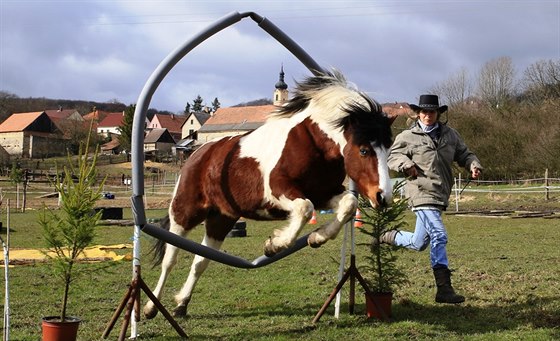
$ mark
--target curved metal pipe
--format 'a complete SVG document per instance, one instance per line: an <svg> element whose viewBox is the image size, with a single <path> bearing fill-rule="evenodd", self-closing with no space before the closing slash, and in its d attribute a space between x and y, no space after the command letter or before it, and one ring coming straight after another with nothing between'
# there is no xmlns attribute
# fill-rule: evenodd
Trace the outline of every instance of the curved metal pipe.
<svg viewBox="0 0 560 341"><path fill-rule="evenodd" d="M268 257L263 255L251 262L239 257L225 253L190 240L151 224L147 224L143 226L142 231L154 237L179 248L196 254L208 259L227 265L240 268L258 268L275 262L307 246L307 240L308 234L297 239L294 245L288 249L281 252L272 257Z"/></svg>

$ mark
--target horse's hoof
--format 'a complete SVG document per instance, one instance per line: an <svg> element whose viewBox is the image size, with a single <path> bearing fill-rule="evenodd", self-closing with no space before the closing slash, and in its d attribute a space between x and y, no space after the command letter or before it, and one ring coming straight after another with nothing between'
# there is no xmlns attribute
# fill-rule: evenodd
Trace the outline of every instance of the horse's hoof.
<svg viewBox="0 0 560 341"><path fill-rule="evenodd" d="M186 305L178 305L173 311L173 316L176 317L186 317L187 315L187 309Z"/></svg>
<svg viewBox="0 0 560 341"><path fill-rule="evenodd" d="M145 306L143 311L146 319L152 319L156 316L158 311L157 310L154 306L151 307Z"/></svg>
<svg viewBox="0 0 560 341"><path fill-rule="evenodd" d="M315 233L311 233L309 236L307 241L309 246L312 248L319 248L323 243L318 242L317 239L317 234Z"/></svg>
<svg viewBox="0 0 560 341"><path fill-rule="evenodd" d="M270 237L265 241L264 250L264 255L268 257L272 257L273 256L277 253L273 245Z"/></svg>

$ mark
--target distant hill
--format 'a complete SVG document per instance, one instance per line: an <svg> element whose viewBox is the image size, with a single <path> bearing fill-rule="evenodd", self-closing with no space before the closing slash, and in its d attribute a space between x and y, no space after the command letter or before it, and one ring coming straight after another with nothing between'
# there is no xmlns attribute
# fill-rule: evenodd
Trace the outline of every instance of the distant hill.
<svg viewBox="0 0 560 341"><path fill-rule="evenodd" d="M0 122L2 122L8 117L14 113L27 112L32 112L57 109L76 109L82 115L92 112L94 107L101 111L114 112L124 111L127 105L118 101L104 102L99 102L83 100L53 99L41 97L31 97L23 98L13 94L4 91L0 91ZM272 100L265 98L255 100L237 104L233 107L256 106L272 104ZM172 112L151 108L146 112L149 119L155 114L174 114Z"/></svg>
<svg viewBox="0 0 560 341"><path fill-rule="evenodd" d="M272 100L271 100L267 98L263 98L259 99L234 105L231 107L239 107L252 106L256 106L267 105L272 104Z"/></svg>
<svg viewBox="0 0 560 341"><path fill-rule="evenodd" d="M0 123L14 113L25 112L32 112L57 109L76 109L82 115L92 112L94 107L101 111L114 112L124 111L127 105L117 101L107 102L99 102L83 100L51 99L42 97L38 98L29 97L23 98L0 90ZM166 114L173 114L168 111L160 111L156 109L150 108L147 114L152 117L155 113Z"/></svg>

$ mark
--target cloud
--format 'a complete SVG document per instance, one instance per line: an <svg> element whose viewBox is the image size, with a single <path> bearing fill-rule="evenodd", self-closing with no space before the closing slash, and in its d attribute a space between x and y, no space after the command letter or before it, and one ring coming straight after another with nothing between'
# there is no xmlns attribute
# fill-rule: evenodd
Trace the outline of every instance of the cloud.
<svg viewBox="0 0 560 341"><path fill-rule="evenodd" d="M221 17L233 11L253 11L266 17L300 45L323 67L337 67L352 82L381 102L415 100L419 94L463 68L474 74L489 60L503 56L510 56L519 74L529 65L540 59L560 59L560 3L556 1L420 1L377 2L361 1L196 1L142 1L138 0L92 1L5 1L0 5L0 89L23 97L34 96L102 101L117 99L127 104L135 103L146 80L165 57ZM224 107L272 95L280 67L284 66L288 87L309 74L305 67L248 17L213 36L192 51L171 70L154 95L150 106L161 110L182 111L186 103L200 94L209 103L217 96Z"/></svg>

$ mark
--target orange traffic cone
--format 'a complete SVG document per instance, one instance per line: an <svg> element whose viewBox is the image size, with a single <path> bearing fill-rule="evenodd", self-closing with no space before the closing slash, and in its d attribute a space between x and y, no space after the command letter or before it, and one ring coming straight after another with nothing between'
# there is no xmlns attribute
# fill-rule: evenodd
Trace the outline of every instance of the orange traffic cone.
<svg viewBox="0 0 560 341"><path fill-rule="evenodd" d="M311 218L308 223L311 224L317 224L317 222L316 211L314 210Z"/></svg>
<svg viewBox="0 0 560 341"><path fill-rule="evenodd" d="M356 212L354 226L356 228L361 228L363 224L362 220L361 222L362 217L361 213L359 209L357 209Z"/></svg>

